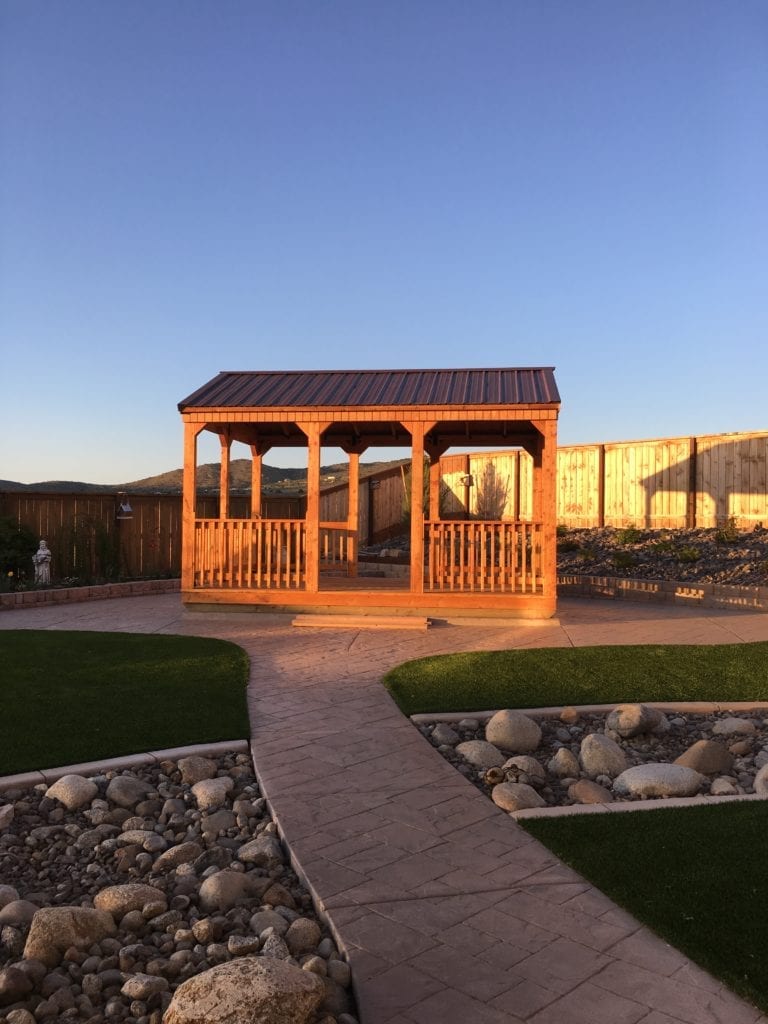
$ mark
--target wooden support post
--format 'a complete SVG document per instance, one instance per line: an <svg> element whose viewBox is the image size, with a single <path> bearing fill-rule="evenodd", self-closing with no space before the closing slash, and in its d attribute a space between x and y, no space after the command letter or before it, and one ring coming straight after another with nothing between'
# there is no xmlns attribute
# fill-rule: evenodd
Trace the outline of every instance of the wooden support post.
<svg viewBox="0 0 768 1024"><path fill-rule="evenodd" d="M557 463L557 420L536 421L534 425L541 435L541 440L536 446L534 458L534 521L541 523L541 566L544 598L552 601L552 612L555 608L557 575L556 544L557 494L556 485Z"/></svg>
<svg viewBox="0 0 768 1024"><path fill-rule="evenodd" d="M433 423L414 421L401 424L410 432L412 441L411 462L411 493L410 497L411 519L411 545L410 588L411 594L424 594L424 473L425 435L434 427Z"/></svg>
<svg viewBox="0 0 768 1024"><path fill-rule="evenodd" d="M219 518L223 520L230 518L230 466L231 438L227 430L219 434L221 450L220 477Z"/></svg>
<svg viewBox="0 0 768 1024"><path fill-rule="evenodd" d="M599 528L605 527L605 495L606 491L605 468L605 445L601 443L598 447L598 478L597 485L598 497L597 524Z"/></svg>
<svg viewBox="0 0 768 1024"><path fill-rule="evenodd" d="M436 522L440 520L440 498L441 468L440 459L447 449L447 445L432 445L426 444L425 449L430 459L429 474L429 506L428 517L431 522Z"/></svg>
<svg viewBox="0 0 768 1024"><path fill-rule="evenodd" d="M347 519L348 541L347 547L348 569L348 575L356 578L358 571L359 500L359 456L357 452L349 453L348 484L348 514Z"/></svg>
<svg viewBox="0 0 768 1024"><path fill-rule="evenodd" d="M195 543L194 533L197 515L196 504L197 436L204 429L202 425L184 422L184 454L182 496L182 517L181 586L182 591L191 591L194 585L195 569L194 561Z"/></svg>
<svg viewBox="0 0 768 1024"><path fill-rule="evenodd" d="M468 521L471 517L471 487L469 483L471 476L471 458L469 454L466 454L464 460L464 474L463 493L464 519Z"/></svg>
<svg viewBox="0 0 768 1024"><path fill-rule="evenodd" d="M306 548L305 553L306 563L305 576L307 593L319 592L320 533L319 527L320 515L320 484L321 440L322 434L328 423L317 422L298 425L308 438L307 502L305 523L306 533Z"/></svg>
<svg viewBox="0 0 768 1024"><path fill-rule="evenodd" d="M250 449L252 457L251 468L251 519L261 518L262 467L263 459L263 453L261 447L257 444L251 444Z"/></svg>

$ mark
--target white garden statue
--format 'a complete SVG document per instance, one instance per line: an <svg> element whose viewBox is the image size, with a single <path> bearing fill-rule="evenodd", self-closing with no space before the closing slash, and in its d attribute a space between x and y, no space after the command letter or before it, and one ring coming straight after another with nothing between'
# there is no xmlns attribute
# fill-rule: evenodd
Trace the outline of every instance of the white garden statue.
<svg viewBox="0 0 768 1024"><path fill-rule="evenodd" d="M48 547L46 541L41 539L39 547L33 558L34 568L34 579L36 584L41 584L46 585L50 583L50 565L52 553Z"/></svg>

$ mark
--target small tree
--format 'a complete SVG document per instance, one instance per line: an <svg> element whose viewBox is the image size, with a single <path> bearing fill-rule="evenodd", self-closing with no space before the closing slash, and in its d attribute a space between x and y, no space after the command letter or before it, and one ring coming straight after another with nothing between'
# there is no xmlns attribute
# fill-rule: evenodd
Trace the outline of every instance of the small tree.
<svg viewBox="0 0 768 1024"><path fill-rule="evenodd" d="M481 520L497 521L502 519L507 503L509 492L509 478L498 474L493 464L489 461L485 466L477 486L476 501L476 517Z"/></svg>
<svg viewBox="0 0 768 1024"><path fill-rule="evenodd" d="M0 517L0 570L5 581L10 579L16 582L32 574L33 568L32 558L38 546L38 540L35 534L28 528L20 525L11 517Z"/></svg>

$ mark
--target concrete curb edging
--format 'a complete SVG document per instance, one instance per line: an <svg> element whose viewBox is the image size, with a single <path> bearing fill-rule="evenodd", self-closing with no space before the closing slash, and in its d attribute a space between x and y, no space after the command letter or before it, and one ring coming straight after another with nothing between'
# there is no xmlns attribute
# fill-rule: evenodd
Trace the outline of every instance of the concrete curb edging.
<svg viewBox="0 0 768 1024"><path fill-rule="evenodd" d="M14 592L0 595L0 611L44 605L70 603L136 596L145 596L180 591L180 579L158 579L105 584L99 585Z"/></svg>
<svg viewBox="0 0 768 1024"><path fill-rule="evenodd" d="M584 714L599 713L612 710L620 704L637 703L663 711L675 711L696 714L709 714L727 711L746 711L762 709L768 709L768 701L696 702L661 702L641 701L637 702L615 701L611 703L586 705L568 705L576 711ZM480 712L450 712L431 714L415 714L410 716L410 720L416 725L443 722L451 723L467 719L475 719L482 722L490 719L499 709ZM523 708L514 709L532 718L559 717L566 706Z"/></svg>
<svg viewBox="0 0 768 1024"><path fill-rule="evenodd" d="M0 792L12 789L33 787L41 784L50 785L67 774L92 775L107 771L118 770L159 763L164 760L196 755L216 755L230 752L237 753L250 753L249 740L234 740L214 742L147 752L52 768L5 776L0 776Z"/></svg>
<svg viewBox="0 0 768 1024"><path fill-rule="evenodd" d="M617 577L592 576L573 574L558 574L557 579L557 597L596 598L672 604L685 606L753 611L768 611L768 586L746 586L698 583L694 581L653 580Z"/></svg>
<svg viewBox="0 0 768 1024"><path fill-rule="evenodd" d="M508 812L515 820L531 818L549 818L590 814L622 813L637 811L650 811L668 808L681 809L698 806L710 806L717 804L750 801L766 801L768 797L758 794L739 794L730 796L713 796L699 795L691 797L673 797L611 803L587 804L576 804L559 807L531 808L518 811Z"/></svg>

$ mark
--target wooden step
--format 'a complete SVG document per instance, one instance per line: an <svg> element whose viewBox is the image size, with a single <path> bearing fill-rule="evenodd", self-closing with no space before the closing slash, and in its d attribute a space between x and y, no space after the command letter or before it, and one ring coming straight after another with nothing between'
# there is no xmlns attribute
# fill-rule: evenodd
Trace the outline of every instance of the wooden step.
<svg viewBox="0 0 768 1024"><path fill-rule="evenodd" d="M426 630L431 625L430 618L423 616L406 615L324 614L300 614L293 618L292 625L300 627L350 629L371 629L390 630L395 629Z"/></svg>

